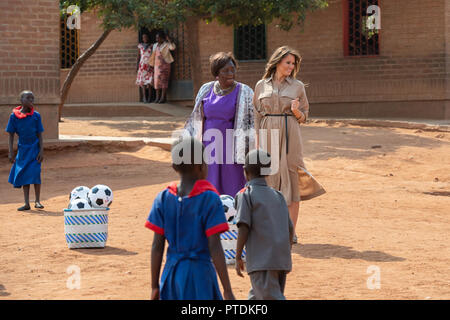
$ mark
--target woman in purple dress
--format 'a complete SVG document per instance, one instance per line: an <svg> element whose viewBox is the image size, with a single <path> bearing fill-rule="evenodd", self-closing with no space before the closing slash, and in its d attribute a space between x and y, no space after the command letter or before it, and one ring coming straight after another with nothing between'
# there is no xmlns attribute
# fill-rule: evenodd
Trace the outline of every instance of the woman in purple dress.
<svg viewBox="0 0 450 320"><path fill-rule="evenodd" d="M252 102L253 96L253 90L246 85L235 81L236 67L236 61L231 53L219 52L210 57L211 71L216 80L205 84L201 87L196 97L194 110L184 126L190 135L195 137L204 143L208 164L208 175L207 180L212 183L221 194L235 195L239 190L243 188L246 182L243 172L243 166L246 154L255 146L254 133L253 106Z"/></svg>

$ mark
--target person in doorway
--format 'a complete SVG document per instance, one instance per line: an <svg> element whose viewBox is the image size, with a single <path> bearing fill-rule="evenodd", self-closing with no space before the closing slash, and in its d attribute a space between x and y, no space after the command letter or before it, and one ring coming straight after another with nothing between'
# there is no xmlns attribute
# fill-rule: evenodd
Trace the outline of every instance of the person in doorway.
<svg viewBox="0 0 450 320"><path fill-rule="evenodd" d="M153 85L156 91L156 99L152 102L159 103L165 103L167 99L167 92L169 81L171 69L171 64L174 60L170 51L176 50L176 46L171 40L165 33L164 31L159 31L156 36L156 43L153 45L152 54L150 58L150 65L154 67L154 72Z"/></svg>
<svg viewBox="0 0 450 320"><path fill-rule="evenodd" d="M139 87L142 99L140 102L149 103L151 99L151 91L152 93L151 83L153 79L154 71L152 66L150 66L149 62L152 52L152 47L150 43L150 39L148 34L144 33L142 36L142 42L138 46L139 52L137 64L137 76L136 83Z"/></svg>

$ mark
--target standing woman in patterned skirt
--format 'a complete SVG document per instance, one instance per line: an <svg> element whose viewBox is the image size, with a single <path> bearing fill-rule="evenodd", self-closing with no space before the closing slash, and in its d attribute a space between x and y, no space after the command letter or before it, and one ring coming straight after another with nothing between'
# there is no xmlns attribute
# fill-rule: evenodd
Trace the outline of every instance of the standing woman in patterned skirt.
<svg viewBox="0 0 450 320"><path fill-rule="evenodd" d="M149 62L152 52L152 46L150 45L149 38L148 34L143 34L142 39L143 43L139 43L138 47L139 51L137 66L137 76L136 83L140 88L142 98L142 102L149 103L151 99L151 84L153 77L154 70L152 66L150 66Z"/></svg>
<svg viewBox="0 0 450 320"><path fill-rule="evenodd" d="M164 31L159 31L156 36L156 42L153 46L153 50L152 55L150 59L150 65L154 66L154 82L153 84L156 91L156 96L155 103L165 103L167 98L167 92L169 80L170 78L171 64L174 60L170 52L176 49L175 45L165 33Z"/></svg>

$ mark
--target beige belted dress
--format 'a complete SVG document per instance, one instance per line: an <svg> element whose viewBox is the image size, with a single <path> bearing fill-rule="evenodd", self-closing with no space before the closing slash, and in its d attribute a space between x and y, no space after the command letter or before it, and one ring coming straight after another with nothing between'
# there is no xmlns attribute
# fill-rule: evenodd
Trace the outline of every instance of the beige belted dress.
<svg viewBox="0 0 450 320"><path fill-rule="evenodd" d="M267 184L283 194L288 205L301 200L308 200L325 193L324 189L306 169L303 159L302 149L303 149L300 127L300 123L304 123L308 117L309 107L304 84L300 81L287 76L278 86L271 78L260 80L256 85L254 93L254 107L255 129L258 135L259 143L259 148L266 150L271 154L272 164L272 174L266 177ZM304 115L299 121L291 112L291 101L299 98L300 110ZM262 132L258 129L267 129Z"/></svg>

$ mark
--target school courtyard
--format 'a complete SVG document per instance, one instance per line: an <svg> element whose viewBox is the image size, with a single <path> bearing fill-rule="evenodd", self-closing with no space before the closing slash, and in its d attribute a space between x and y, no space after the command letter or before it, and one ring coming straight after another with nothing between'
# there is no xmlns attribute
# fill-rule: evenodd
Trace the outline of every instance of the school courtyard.
<svg viewBox="0 0 450 320"><path fill-rule="evenodd" d="M302 204L297 233L301 242L292 248L293 270L287 275L286 299L450 299L450 288L448 236L450 232L450 162L450 130L448 125L402 124L371 121L365 122L313 120L302 127L305 162L312 174L325 186L327 194ZM150 253L153 233L143 226L156 194L177 178L170 165L170 154L166 149L172 131L183 126L188 108L171 106L171 113L162 113L155 104L146 116L124 118L66 117L60 125L60 143L48 143L43 164L42 202L46 209L21 212L15 211L22 203L23 193L6 183L0 184L0 224L2 228L0 235L0 299L150 299ZM115 194L110 210L107 246L102 249L68 249L64 236L63 209L67 207L69 192L77 185L93 186L100 183L110 186ZM233 267L228 268L236 299L246 299L250 284L248 276L242 279L237 276ZM0 158L0 181L7 181L10 165L4 151ZM80 267L80 289L68 289L74 280L70 266Z"/></svg>
<svg viewBox="0 0 450 320"><path fill-rule="evenodd" d="M292 247L293 271L288 274L285 295L289 299L450 299L450 214L450 1L438 0L329 0L329 8L308 14L303 31L298 26L287 32L277 29L276 22L266 25L236 28L203 22L197 24L202 83L211 80L208 56L219 51L233 51L239 60L237 80L254 88L272 52L281 45L289 45L299 50L303 58L299 79L308 85L306 91L311 106L310 121L302 126L305 163L310 171L325 187L327 194L301 204L297 232L300 242ZM191 110L194 96L190 62L186 54L184 26L170 32L177 44L168 105L139 104L139 90L135 83L136 73L137 45L144 30L115 30L81 69L72 86L62 113L64 122L58 123L58 106L63 82L76 59L101 35L100 20L91 12L82 13L80 30L67 31L56 0L2 1L0 5L0 121L3 132L13 107L19 105L19 93L27 88L35 93L37 109L43 118L45 146L41 200L46 209L21 212L15 210L23 204L23 192L7 183L11 166L7 156L8 134L0 134L0 299L150 299L150 254L153 232L143 227L156 195L178 177L171 168L169 146L172 132L182 127ZM68 207L69 193L75 186L91 186L104 183L113 189L114 200L110 210L107 243L104 249L68 249L64 235L64 208ZM361 33L366 8L370 4L382 7L382 28L370 38ZM249 276L240 279L229 265L232 288L237 299L246 299L250 284Z"/></svg>

